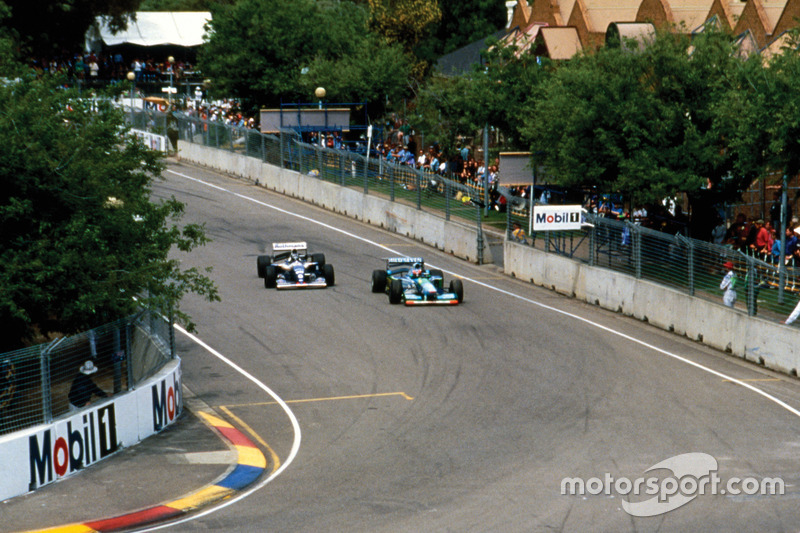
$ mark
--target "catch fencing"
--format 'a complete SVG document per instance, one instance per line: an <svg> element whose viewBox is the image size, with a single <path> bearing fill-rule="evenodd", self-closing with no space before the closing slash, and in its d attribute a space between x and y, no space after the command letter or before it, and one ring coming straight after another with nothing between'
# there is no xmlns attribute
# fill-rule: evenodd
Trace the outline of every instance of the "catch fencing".
<svg viewBox="0 0 800 533"><path fill-rule="evenodd" d="M730 261L736 276L735 288L737 295L735 307L750 315L780 321L790 314L800 298L800 270L795 260L782 261L769 254L761 254L748 249L742 250L726 245L720 245L654 230L632 222L590 214L586 215L587 226L583 230L543 232L517 237L513 234L514 222L524 229L529 225L526 213L508 212L507 238L536 248L545 252L559 254L590 265L609 269L667 286L693 296L721 303L723 294L720 284L727 271L723 265Z"/></svg>
<svg viewBox="0 0 800 533"><path fill-rule="evenodd" d="M711 243L651 229L635 223L587 214L587 220L591 225L580 231L543 232L516 239L513 233L516 223L523 229L529 228L530 202L500 188L492 195L482 183L462 182L448 177L347 150L339 150L303 143L295 131L285 131L278 135L263 134L259 131L177 114L176 126L181 140L257 158L267 163L360 190L367 194L378 194L397 202L403 202L449 220L456 219L477 225L478 262L482 262L487 234L493 229L509 240L516 240L548 253L559 254L594 266L611 269L667 286L694 296L722 302L720 283L726 272L722 265L729 261L733 263L737 279L737 309L772 320L783 320L792 311L800 296L800 270L794 260L786 264L768 254L763 255ZM501 210L505 215L495 216Z"/></svg>
<svg viewBox="0 0 800 533"><path fill-rule="evenodd" d="M363 152L335 149L304 143L296 132L289 130L277 134L265 134L253 129L237 127L175 113L179 139L185 141L253 157L269 164L292 170L346 187L357 189L366 194L379 195L393 202L401 202L449 220L457 220L478 226L478 236L482 235L480 209L483 196L479 187L463 183L443 175L388 161L381 157L367 157L365 145ZM481 257L483 243L476 243Z"/></svg>
<svg viewBox="0 0 800 533"><path fill-rule="evenodd" d="M0 354L0 434L48 423L59 417L76 409L70 405L69 396L71 385L82 366L89 360L98 369L91 377L95 384L109 396L135 389L137 385L153 375L175 356L173 324L159 313L144 310L139 313L73 336L59 338L49 343Z"/></svg>

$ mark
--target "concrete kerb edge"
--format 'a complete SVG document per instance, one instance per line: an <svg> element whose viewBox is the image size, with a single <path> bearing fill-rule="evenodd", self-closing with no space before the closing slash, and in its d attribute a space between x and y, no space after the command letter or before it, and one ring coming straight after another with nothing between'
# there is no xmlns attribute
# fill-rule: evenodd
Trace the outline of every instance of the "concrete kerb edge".
<svg viewBox="0 0 800 533"><path fill-rule="evenodd" d="M230 450L235 453L236 459L219 479L212 483L178 498L154 506L105 519L93 520L33 531L75 533L101 533L169 522L193 512L213 505L230 498L259 479L268 467L266 458L259 448L242 432L218 416L213 409L183 386L184 407L196 414L202 421L227 443Z"/></svg>

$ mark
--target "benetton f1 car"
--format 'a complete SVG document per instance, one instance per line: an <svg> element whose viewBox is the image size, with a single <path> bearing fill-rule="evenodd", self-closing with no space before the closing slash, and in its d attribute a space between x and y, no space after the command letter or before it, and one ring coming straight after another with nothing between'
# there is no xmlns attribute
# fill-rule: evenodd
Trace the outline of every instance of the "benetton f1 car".
<svg viewBox="0 0 800 533"><path fill-rule="evenodd" d="M460 279L451 280L448 290L444 290L444 280L442 270L430 270L426 269L422 258L398 257L400 258L388 258L385 270L374 270L372 277L372 293L387 292L391 304L420 305L457 305L463 301L463 285Z"/></svg>
<svg viewBox="0 0 800 533"><path fill-rule="evenodd" d="M274 256L262 255L257 257L257 272L259 277L264 279L264 288L290 289L313 288L323 288L334 285L335 279L333 266L326 263L324 254L320 253L308 254L306 242L291 242L287 243L273 243Z"/></svg>

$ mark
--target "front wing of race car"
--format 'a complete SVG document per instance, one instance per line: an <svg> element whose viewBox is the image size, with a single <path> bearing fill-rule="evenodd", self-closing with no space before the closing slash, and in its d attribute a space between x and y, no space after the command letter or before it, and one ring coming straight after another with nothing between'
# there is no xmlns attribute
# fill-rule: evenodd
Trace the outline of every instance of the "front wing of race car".
<svg viewBox="0 0 800 533"><path fill-rule="evenodd" d="M434 299L425 297L419 294L412 294L406 293L404 299L404 305L409 306L436 305L458 305L459 303L457 295L453 293L444 293L440 294Z"/></svg>
<svg viewBox="0 0 800 533"><path fill-rule="evenodd" d="M307 282L305 281L298 282L285 280L279 278L276 282L276 289L280 290L285 289L303 289L322 288L326 288L328 285L325 279L321 277L317 277L315 280Z"/></svg>

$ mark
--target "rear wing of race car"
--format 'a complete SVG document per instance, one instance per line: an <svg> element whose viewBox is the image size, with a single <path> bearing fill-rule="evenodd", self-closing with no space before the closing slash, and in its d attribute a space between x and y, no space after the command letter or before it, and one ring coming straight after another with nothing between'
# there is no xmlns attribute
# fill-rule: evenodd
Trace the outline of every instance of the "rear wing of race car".
<svg viewBox="0 0 800 533"><path fill-rule="evenodd" d="M288 257L292 250L296 250L302 258L307 255L307 242L285 242L283 243L273 243L272 249L273 247L274 255L273 260L277 261Z"/></svg>
<svg viewBox="0 0 800 533"><path fill-rule="evenodd" d="M274 252L297 250L298 252L302 251L305 252L307 249L307 242L286 242L284 243L273 243L273 250Z"/></svg>
<svg viewBox="0 0 800 533"><path fill-rule="evenodd" d="M424 269L424 262L423 258L419 257L397 257L393 258L386 258L387 265L387 269L396 269L403 266L411 266L417 263L422 264Z"/></svg>

